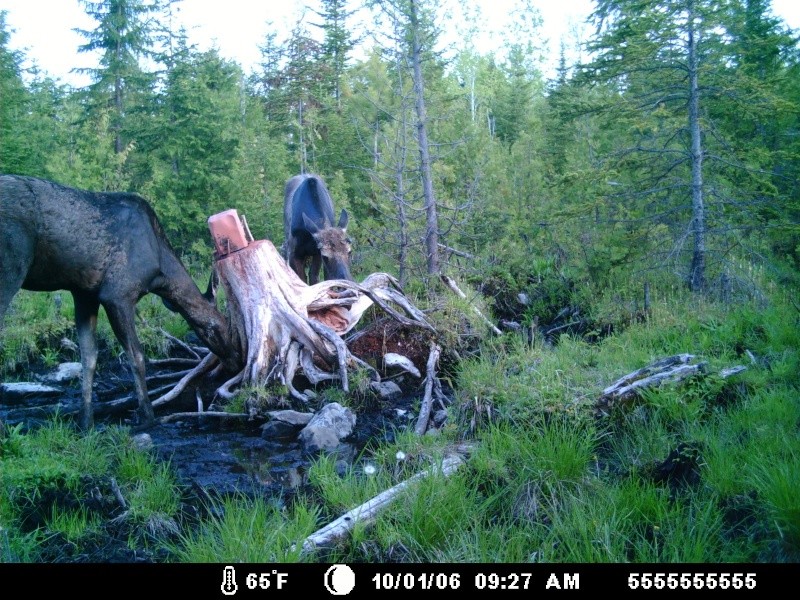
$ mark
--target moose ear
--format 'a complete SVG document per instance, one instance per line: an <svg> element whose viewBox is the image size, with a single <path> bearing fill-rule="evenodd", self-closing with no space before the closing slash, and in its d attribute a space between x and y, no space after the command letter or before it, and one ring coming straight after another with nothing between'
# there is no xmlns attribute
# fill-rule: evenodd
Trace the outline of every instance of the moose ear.
<svg viewBox="0 0 800 600"><path fill-rule="evenodd" d="M307 216L305 212L302 215L304 224L309 233L313 235L319 232L319 228L315 222Z"/></svg>
<svg viewBox="0 0 800 600"><path fill-rule="evenodd" d="M348 214L345 209L342 209L339 220L338 225L339 228L344 229L346 228L348 221Z"/></svg>

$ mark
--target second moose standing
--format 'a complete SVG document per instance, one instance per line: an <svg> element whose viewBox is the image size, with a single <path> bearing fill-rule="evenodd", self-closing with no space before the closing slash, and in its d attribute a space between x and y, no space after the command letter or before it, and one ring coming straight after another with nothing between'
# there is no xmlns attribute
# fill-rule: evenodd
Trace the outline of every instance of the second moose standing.
<svg viewBox="0 0 800 600"><path fill-rule="evenodd" d="M322 267L325 280L336 279L352 280L350 269L351 240L347 236L346 228L348 219L347 211L342 209L337 226L333 224L335 219L332 199L321 177L313 174L301 174L288 179L285 189L284 224L285 243L284 248L286 260L295 273L305 282L310 285L318 283L320 267ZM310 262L307 275L305 266Z"/></svg>

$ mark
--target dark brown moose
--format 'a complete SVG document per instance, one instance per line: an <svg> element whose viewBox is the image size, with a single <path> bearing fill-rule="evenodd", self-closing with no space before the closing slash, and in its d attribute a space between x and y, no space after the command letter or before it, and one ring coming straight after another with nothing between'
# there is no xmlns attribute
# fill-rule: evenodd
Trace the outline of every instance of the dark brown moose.
<svg viewBox="0 0 800 600"><path fill-rule="evenodd" d="M133 193L104 193L79 190L41 179L11 175L0 175L0 324L13 297L19 289L38 291L69 290L74 298L76 326L83 369L81 427L87 429L93 427L92 388L97 362L96 328L99 306L103 306L113 330L125 351L131 366L139 408L138 425L143 428L154 424L154 413L147 394L145 379L145 358L134 327L135 305L148 291L159 295L180 313L209 348L232 372L237 369L239 358L230 341L227 321L213 303L204 297L172 248L153 210L143 198Z"/></svg>
<svg viewBox="0 0 800 600"><path fill-rule="evenodd" d="M284 225L285 243L285 258L290 266L301 279L310 285L318 283L320 267L322 267L325 280L338 279L351 280L350 267L351 242L347 235L346 228L348 220L347 212L342 208L338 224L334 226L334 210L331 197L321 177L313 174L300 174L289 179L285 188ZM306 276L306 265L310 260L310 265Z"/></svg>

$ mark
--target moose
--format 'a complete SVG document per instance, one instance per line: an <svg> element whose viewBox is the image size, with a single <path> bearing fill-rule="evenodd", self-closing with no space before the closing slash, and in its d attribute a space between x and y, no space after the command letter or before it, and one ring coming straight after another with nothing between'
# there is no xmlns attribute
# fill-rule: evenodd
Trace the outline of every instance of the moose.
<svg viewBox="0 0 800 600"><path fill-rule="evenodd" d="M348 213L342 208L338 224L334 226L334 211L332 199L324 182L320 176L313 174L300 174L289 179L285 187L284 222L285 243L284 247L285 259L300 279L310 285L318 283L321 266L325 280L336 279L352 280L350 269L351 240L347 236L346 228L348 221ZM310 258L310 265L306 275L306 266Z"/></svg>
<svg viewBox="0 0 800 600"><path fill-rule="evenodd" d="M207 346L222 362L224 368L234 371L239 368L240 356L231 341L227 320L218 310L214 302L202 294L168 241L154 211L145 199L135 193L115 192L94 192L72 188L44 179L14 175L0 175L0 328L13 296L21 289L36 291L68 290L74 299L75 321L82 366L82 399L80 427L87 430L93 427L92 389L98 355L96 329L99 306L103 307L114 332L126 353L132 371L138 406L138 428L144 429L154 425L154 412L147 393L145 378L145 359L135 328L135 306L146 293L155 293L177 310Z"/></svg>

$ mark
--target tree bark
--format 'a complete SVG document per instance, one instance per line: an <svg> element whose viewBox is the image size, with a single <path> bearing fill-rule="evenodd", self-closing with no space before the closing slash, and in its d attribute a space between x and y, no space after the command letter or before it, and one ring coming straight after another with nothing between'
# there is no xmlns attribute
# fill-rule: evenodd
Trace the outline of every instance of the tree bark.
<svg viewBox="0 0 800 600"><path fill-rule="evenodd" d="M426 233L425 237L427 266L427 271L430 276L440 272L438 249L438 216L432 181L430 152L427 134L427 117L424 96L424 83L421 66L422 58L420 35L420 26L418 16L418 0L409 0L409 16L411 31L411 55L413 67L413 82L416 101L417 125L421 173L425 201L426 221Z"/></svg>
<svg viewBox="0 0 800 600"><path fill-rule="evenodd" d="M695 19L694 2L690 0L688 11L688 55L689 77L689 126L691 139L692 203L692 231L694 239L694 243L690 274L690 287L692 291L702 291L705 287L705 260L706 256L705 237L705 221L703 191L703 176L702 172L703 156L699 108L698 58L697 37L694 20Z"/></svg>

